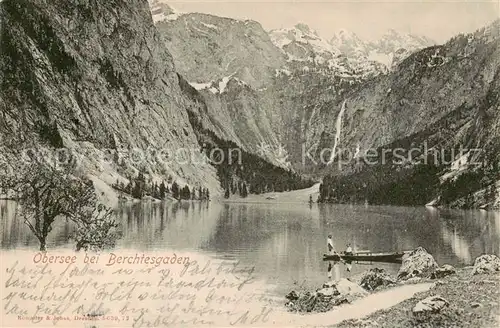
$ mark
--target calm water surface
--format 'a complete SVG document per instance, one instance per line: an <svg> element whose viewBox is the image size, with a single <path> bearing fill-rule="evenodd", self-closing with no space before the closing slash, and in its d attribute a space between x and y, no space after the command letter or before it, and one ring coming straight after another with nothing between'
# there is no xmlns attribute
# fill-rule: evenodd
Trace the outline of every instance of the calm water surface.
<svg viewBox="0 0 500 328"><path fill-rule="evenodd" d="M257 275L266 280L281 293L289 289L296 283L316 287L327 279L328 262L322 262L322 256L326 251L326 237L331 233L337 250L343 250L348 242L357 250L388 251L413 249L418 246L422 246L432 253L439 264L447 263L457 266L471 265L475 257L485 253L500 254L500 212L440 210L422 207L387 207L336 205L272 204L225 204L210 202L211 203L138 204L121 206L118 212L124 235L118 247L142 251L163 249L201 252L212 256L239 260L246 265L255 265ZM21 220L16 216L17 210L15 202L0 201L1 234L0 243L3 249L13 250L19 248L37 249L38 242ZM60 220L49 236L48 248L70 247L71 224ZM334 278L348 277L376 266L396 273L400 265L392 264L353 264L353 270L349 273L342 264L334 265Z"/></svg>

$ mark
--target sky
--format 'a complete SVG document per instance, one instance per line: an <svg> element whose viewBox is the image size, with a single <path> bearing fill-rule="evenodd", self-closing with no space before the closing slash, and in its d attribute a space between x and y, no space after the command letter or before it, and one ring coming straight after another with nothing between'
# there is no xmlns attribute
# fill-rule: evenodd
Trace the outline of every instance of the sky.
<svg viewBox="0 0 500 328"><path fill-rule="evenodd" d="M381 36L389 29L426 36L441 44L456 34L472 32L490 23L500 17L500 0L481 0L477 1L465 0L423 0L419 1L397 0L388 1L382 0L325 0L321 1L303 0L246 1L242 0L163 0L177 10L185 12L198 12L240 19L251 19L259 22L267 30L291 27L298 23L304 23L316 30L323 38L330 39L338 30L343 29L354 32L360 37L367 40L374 40Z"/></svg>

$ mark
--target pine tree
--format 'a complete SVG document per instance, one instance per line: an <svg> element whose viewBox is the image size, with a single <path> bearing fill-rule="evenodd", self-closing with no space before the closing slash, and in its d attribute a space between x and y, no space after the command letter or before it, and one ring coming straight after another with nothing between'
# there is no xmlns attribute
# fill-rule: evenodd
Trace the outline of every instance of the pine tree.
<svg viewBox="0 0 500 328"><path fill-rule="evenodd" d="M156 183L156 181L152 186L151 191L151 195L153 198L157 198L158 200L159 196L158 187Z"/></svg>
<svg viewBox="0 0 500 328"><path fill-rule="evenodd" d="M137 181L134 185L134 187L132 191L132 196L137 199L141 199L143 195L142 192L141 184Z"/></svg>
<svg viewBox="0 0 500 328"><path fill-rule="evenodd" d="M146 181L144 174L141 172L139 172L139 173L134 184L134 186L131 191L132 197L137 198L135 199L140 199L144 196L145 186L145 179Z"/></svg>
<svg viewBox="0 0 500 328"><path fill-rule="evenodd" d="M485 200L489 203L493 204L497 198L498 196L498 192L496 188L496 184L494 183L493 183L486 189L485 196Z"/></svg>
<svg viewBox="0 0 500 328"><path fill-rule="evenodd" d="M164 181L162 181L159 187L159 198L161 199L165 199L166 188L165 185Z"/></svg>
<svg viewBox="0 0 500 328"><path fill-rule="evenodd" d="M173 198L178 199L179 199L179 188L178 184L174 181L171 188Z"/></svg>
<svg viewBox="0 0 500 328"><path fill-rule="evenodd" d="M182 188L181 193L181 199L188 200L192 199L191 198L191 195L189 187L186 184L186 186Z"/></svg>
<svg viewBox="0 0 500 328"><path fill-rule="evenodd" d="M246 184L247 183L243 183L241 191L241 197L246 198L248 196L248 192Z"/></svg>

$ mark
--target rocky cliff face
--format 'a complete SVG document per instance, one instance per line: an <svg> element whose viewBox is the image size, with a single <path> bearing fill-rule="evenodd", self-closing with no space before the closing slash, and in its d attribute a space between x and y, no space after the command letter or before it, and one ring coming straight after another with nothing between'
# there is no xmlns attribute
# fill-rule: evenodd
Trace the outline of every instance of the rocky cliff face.
<svg viewBox="0 0 500 328"><path fill-rule="evenodd" d="M153 20L155 23L167 19L167 17L171 17L175 16L176 12L167 4L158 0L149 0L149 2L151 10Z"/></svg>
<svg viewBox="0 0 500 328"><path fill-rule="evenodd" d="M249 85L238 78L230 77L208 84L201 85L191 84L191 87L196 86L199 98L199 102L205 105L198 109L194 107L199 122L203 127L212 131L220 138L228 141L232 141L244 150L257 155L276 165L288 167L290 163L281 160L287 155L278 153L286 150L281 147L277 135L273 129L272 121L270 115L272 111L263 101L262 92L254 89Z"/></svg>
<svg viewBox="0 0 500 328"><path fill-rule="evenodd" d="M341 141L346 149L376 149L379 154L376 165L362 165L356 168L344 165L342 174L349 170L349 180L353 188L341 192L350 200L370 200L387 204L392 199L400 204L420 204L428 202L450 206L465 207L490 206L498 204L498 193L496 183L500 178L500 160L499 156L500 136L498 129L500 66L500 26L498 21L490 26L471 34L457 36L444 45L428 48L412 55L397 66L393 74L379 78L349 94L346 98L347 108L343 116ZM441 154L438 160L429 157L429 165L416 165L426 159L425 148L431 157L437 152ZM336 189L344 179L331 178L326 187ZM405 155L403 162L393 163L395 148ZM383 164L380 155L382 148L387 149L389 154ZM324 135L331 140L336 132L332 129ZM331 189L323 192L328 197L334 195ZM416 181L425 181L427 186L418 185ZM374 196L372 192L387 196L380 198ZM410 160L411 149L417 149Z"/></svg>
<svg viewBox="0 0 500 328"><path fill-rule="evenodd" d="M498 23L469 35L461 35L440 46L432 46L433 42L425 38L401 34L391 31L378 42L364 42L348 31L328 42L308 27L300 24L290 29L271 31L269 39L259 28L259 42L235 31L241 22L210 16L211 33L203 33L190 26L190 35L181 34L181 25L193 26L191 21L207 23L205 15L189 14L182 20L177 19L158 25L171 49L180 48L178 60L186 65L185 72L204 71L208 64L213 75L199 78L192 85L200 90L209 105L203 119L212 130L257 154L255 144L261 142L269 143L274 147L284 145L288 159L296 169L320 176L330 173L334 175L368 171L363 167L346 165L339 171L336 165L324 165L329 160L346 159L331 154L332 149L347 150L352 158L360 158L367 150L398 146L408 151L414 145L430 144L436 148L454 149L460 146L484 148L487 154L494 154L498 143L498 102L495 90L498 77ZM234 52L238 66L248 67L255 63L246 59L246 53L255 44L267 44L259 48L264 52L264 66L274 69L274 75L266 74L258 85L238 73L229 78L220 56L207 50L208 40L217 44L228 44L220 38L242 45L239 52ZM435 198L446 188L446 182L456 171L458 157L454 156L452 162L439 167L436 173L444 187L432 191ZM203 51L192 55L186 50L201 43ZM283 55L279 60L269 62L268 58L278 58L276 48ZM489 155L474 158L486 163ZM481 196L483 187L479 186L474 192ZM200 54L204 55L201 63L195 63ZM462 195L454 197L458 203ZM464 171L475 170L471 166Z"/></svg>
<svg viewBox="0 0 500 328"><path fill-rule="evenodd" d="M173 10L168 10L162 14L164 18L155 23L171 53L178 70L194 88L198 90L207 106L206 112L201 111L199 114L202 125L217 133L220 138L234 142L245 150L258 155L279 166L288 166L285 155L272 124L272 110L262 100L261 94L273 81L280 68L286 65L285 54L274 45L266 31L256 22L248 20L244 21L197 13L178 13Z"/></svg>
<svg viewBox="0 0 500 328"><path fill-rule="evenodd" d="M393 74L379 77L351 93L347 98L347 109L344 122L349 128L345 140L352 139L347 144L352 146L357 143L376 147L419 132L460 108L465 107L470 108L470 112L479 111L479 107L488 97L489 90L496 81L499 64L499 38L496 32L485 37L482 30L467 36L460 36L441 46L430 47L412 55L397 66ZM365 134L374 123L380 127L372 136ZM357 119L361 115L366 117L363 119Z"/></svg>
<svg viewBox="0 0 500 328"><path fill-rule="evenodd" d="M269 36L257 22L248 20L238 20L197 13L189 13L183 14L175 13L166 16L163 20L158 21L156 25L164 39L167 47L171 52L178 70L190 83L208 83L220 80L226 77L233 77L238 78L257 89L263 87L275 73L275 69L281 67L284 61L284 56L272 43Z"/></svg>
<svg viewBox="0 0 500 328"><path fill-rule="evenodd" d="M154 26L147 2L143 0L117 0L97 3L92 0L69 1L65 0L5 0L0 4L1 30L2 113L0 134L13 137L10 146L23 146L23 141L34 140L35 145L70 148L80 156L86 171L110 184L121 176L134 175L140 170L158 177L170 175L187 184L209 186L215 190L218 184L214 170L207 164L178 164L177 160L158 162L154 157L147 160L132 161L129 150L137 148L145 151L149 148L162 149L172 154L179 149L188 149L197 154L199 147L185 110L185 100L179 88L178 79L172 58ZM108 149L122 149L126 155L120 161L104 164L99 159Z"/></svg>
<svg viewBox="0 0 500 328"><path fill-rule="evenodd" d="M298 24L292 28L271 31L267 34L257 22L243 21L196 13L179 13L169 7L165 9L163 2L155 1L152 5L152 11L159 19L156 24L173 56L180 73L198 90L203 94L208 106L208 114L204 116L205 125L217 132L219 136L235 142L249 151L262 155L275 163L282 162L283 154L293 163L301 160L302 144L308 149L324 139L328 143L329 121L324 119L325 113L337 114L339 110L340 95L357 85L389 71L385 64L369 58L370 52L375 48L386 55L408 42L409 53L424 45L423 40L420 44L412 37L401 37L391 43L385 39L380 41L380 46L362 41L351 33L344 35L338 40L327 41L305 24Z"/></svg>

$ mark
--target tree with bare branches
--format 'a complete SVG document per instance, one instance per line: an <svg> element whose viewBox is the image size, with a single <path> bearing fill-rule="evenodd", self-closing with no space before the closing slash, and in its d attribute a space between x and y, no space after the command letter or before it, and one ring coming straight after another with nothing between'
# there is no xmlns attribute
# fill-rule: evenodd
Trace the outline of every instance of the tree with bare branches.
<svg viewBox="0 0 500 328"><path fill-rule="evenodd" d="M115 245L117 240L121 237L121 233L117 230L118 224L114 218L112 209L107 208L102 205L98 205L93 211L89 211L79 217L80 218L74 222L77 224L77 228L72 238L76 241L76 251L83 249L86 251L91 250L96 251L108 248L113 248Z"/></svg>

